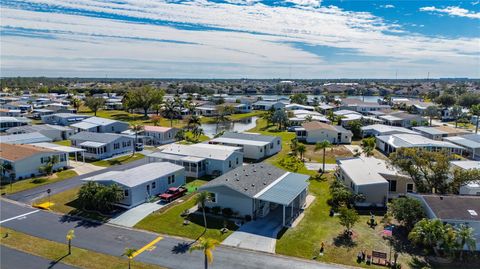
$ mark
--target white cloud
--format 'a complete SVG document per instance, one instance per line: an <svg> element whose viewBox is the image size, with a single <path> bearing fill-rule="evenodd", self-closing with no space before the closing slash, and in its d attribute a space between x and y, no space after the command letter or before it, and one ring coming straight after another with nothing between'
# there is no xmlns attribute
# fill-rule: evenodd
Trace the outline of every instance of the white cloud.
<svg viewBox="0 0 480 269"><path fill-rule="evenodd" d="M301 6L318 7L321 5L322 0L285 0L285 2L287 2L295 4Z"/></svg>
<svg viewBox="0 0 480 269"><path fill-rule="evenodd" d="M387 9L395 8L395 6L391 4L387 4L385 5L381 5L380 7Z"/></svg>
<svg viewBox="0 0 480 269"><path fill-rule="evenodd" d="M124 0L123 4L104 1L82 0L30 0L51 6L81 10L72 15L21 10L7 7L2 8L2 27L48 32L52 39L41 39L25 36L2 36L2 71L8 75L39 70L45 75L56 73L87 76L106 73L110 76L182 77L286 77L292 68L292 77L384 77L394 73L396 69L404 68L410 77L429 71L444 76L479 76L478 45L480 38L435 38L404 33L398 25L389 24L370 13L345 11L335 6L312 8L271 7L260 3L249 5L236 5L198 0L190 2L170 3L159 0ZM357 52L368 61L328 62L320 55L302 49L294 44L304 44L311 46L325 46ZM107 14L112 18L123 16L119 19L103 19L82 15L81 11ZM170 23L158 25L153 22L166 21ZM179 29L170 25L184 26ZM196 26L209 27L202 30ZM178 43L165 42L172 39ZM123 17L134 18L129 21Z"/></svg>
<svg viewBox="0 0 480 269"><path fill-rule="evenodd" d="M454 6L450 6L445 8L437 8L433 6L429 6L427 7L422 7L419 9L420 11L437 13L440 14L446 14L450 16L460 17L464 17L474 19L480 19L480 13L478 12L470 11L466 9Z"/></svg>

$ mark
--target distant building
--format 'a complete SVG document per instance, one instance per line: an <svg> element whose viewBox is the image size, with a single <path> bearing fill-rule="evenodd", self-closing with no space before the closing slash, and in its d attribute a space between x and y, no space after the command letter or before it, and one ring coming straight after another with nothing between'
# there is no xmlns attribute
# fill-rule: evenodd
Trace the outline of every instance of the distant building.
<svg viewBox="0 0 480 269"><path fill-rule="evenodd" d="M11 128L7 130L7 134L20 134L33 133L37 132L49 138L54 141L65 140L75 133L72 128L56 125L43 124L41 125L30 125Z"/></svg>
<svg viewBox="0 0 480 269"><path fill-rule="evenodd" d="M419 135L409 134L395 134L391 135L378 136L376 139L376 145L379 150L387 154L395 151L400 148L416 148L423 149L431 151L436 151L445 150L453 154L462 154L464 148L449 142L433 140Z"/></svg>
<svg viewBox="0 0 480 269"><path fill-rule="evenodd" d="M98 117L89 117L77 123L70 125L70 127L74 128L76 132L80 132L84 131L86 132L107 133L120 133L128 129L129 129L129 124L125 122L114 120Z"/></svg>
<svg viewBox="0 0 480 269"><path fill-rule="evenodd" d="M151 139L147 140L153 145L161 145L175 142L175 137L179 130L180 129L168 127L154 126L144 126L144 131L143 129L142 135L147 137Z"/></svg>
<svg viewBox="0 0 480 269"><path fill-rule="evenodd" d="M406 112L400 111L396 111L388 114L379 116L378 118L382 120L384 124L392 126L397 126L402 127L409 128L413 126L420 126L425 124L429 121L420 115L416 114L411 114Z"/></svg>
<svg viewBox="0 0 480 269"><path fill-rule="evenodd" d="M57 125L68 126L75 123L82 121L87 118L91 117L92 116L67 113L57 113L55 114L45 115L41 117L43 123L48 124Z"/></svg>
<svg viewBox="0 0 480 269"><path fill-rule="evenodd" d="M443 140L443 138L447 137L456 136L460 135L471 134L470 132L463 130L447 126L443 126L429 127L422 126L418 127L412 127L412 129L418 132L422 135L428 138L435 140Z"/></svg>
<svg viewBox="0 0 480 269"><path fill-rule="evenodd" d="M445 137L444 140L465 148L465 151L471 159L480 159L480 134L470 134L466 135L450 137Z"/></svg>
<svg viewBox="0 0 480 269"><path fill-rule="evenodd" d="M27 118L23 117L9 117L1 116L0 119L0 131L2 132L14 127L29 125L31 122L31 120Z"/></svg>
<svg viewBox="0 0 480 269"><path fill-rule="evenodd" d="M278 101L258 101L254 103L252 105L255 110L262 110L267 111L271 109L272 108L276 110L283 109L284 109L286 105L282 102Z"/></svg>
<svg viewBox="0 0 480 269"><path fill-rule="evenodd" d="M326 140L333 144L350 144L352 139L353 135L351 131L347 130L341 126L332 125L316 121L311 121L303 124L301 128L295 128L297 139L301 141L305 141L308 143L314 143L321 142Z"/></svg>
<svg viewBox="0 0 480 269"><path fill-rule="evenodd" d="M377 103L371 102L363 102L362 100L353 98L346 98L341 101L341 104L340 109L343 109L355 111L363 114L372 111L376 111L390 108L390 106L386 105L382 105Z"/></svg>

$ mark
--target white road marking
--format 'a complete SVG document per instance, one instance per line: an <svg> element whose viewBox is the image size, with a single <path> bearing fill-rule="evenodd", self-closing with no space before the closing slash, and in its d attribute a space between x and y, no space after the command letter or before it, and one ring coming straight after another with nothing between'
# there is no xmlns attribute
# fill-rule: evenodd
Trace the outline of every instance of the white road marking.
<svg viewBox="0 0 480 269"><path fill-rule="evenodd" d="M35 210L24 214L19 215L5 220L0 221L0 224L16 219L25 218L26 216L37 212L41 210Z"/></svg>

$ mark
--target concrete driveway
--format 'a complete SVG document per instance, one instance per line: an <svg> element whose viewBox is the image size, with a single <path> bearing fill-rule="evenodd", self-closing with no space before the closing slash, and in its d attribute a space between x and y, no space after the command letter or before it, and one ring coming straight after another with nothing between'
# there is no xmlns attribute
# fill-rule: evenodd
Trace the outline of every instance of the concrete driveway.
<svg viewBox="0 0 480 269"><path fill-rule="evenodd" d="M311 162L309 163L305 163L306 168L309 170L319 171L319 170L323 168L323 164L321 163L315 163ZM328 171L332 171L336 170L337 166L337 164L325 164L325 170Z"/></svg>
<svg viewBox="0 0 480 269"><path fill-rule="evenodd" d="M247 223L242 226L223 241L222 244L225 245L247 249L271 253L275 253L276 237L282 228L282 217L277 210L263 218Z"/></svg>
<svg viewBox="0 0 480 269"><path fill-rule="evenodd" d="M132 227L150 214L159 209L165 206L167 204L164 204L159 201L152 203L146 203L139 205L124 212L119 215L115 216L114 218L110 219L109 223L123 226L128 227Z"/></svg>
<svg viewBox="0 0 480 269"><path fill-rule="evenodd" d="M82 175L105 169L107 168L105 167L104 167L93 165L89 163L85 163L77 161L70 160L69 163L72 168L72 170L76 172L78 175Z"/></svg>

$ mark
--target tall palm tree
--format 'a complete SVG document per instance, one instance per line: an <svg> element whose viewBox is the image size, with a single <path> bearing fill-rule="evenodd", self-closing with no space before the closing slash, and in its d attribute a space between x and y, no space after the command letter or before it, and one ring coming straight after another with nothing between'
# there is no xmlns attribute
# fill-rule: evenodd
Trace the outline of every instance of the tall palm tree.
<svg viewBox="0 0 480 269"><path fill-rule="evenodd" d="M136 146L138 137L138 133L144 130L144 126L139 124L132 124L131 127L132 131L134 131L135 135L135 139L133 147L133 151L132 156L134 156L136 151Z"/></svg>
<svg viewBox="0 0 480 269"><path fill-rule="evenodd" d="M80 107L82 102L81 101L79 98L73 98L71 101L72 105L74 108L75 109L78 111Z"/></svg>
<svg viewBox="0 0 480 269"><path fill-rule="evenodd" d="M365 156L369 156L373 155L373 150L375 149L376 143L375 137L369 137L371 138L366 138L362 139L362 143L361 145L363 152L367 155Z"/></svg>
<svg viewBox="0 0 480 269"><path fill-rule="evenodd" d="M299 143L297 147L297 151L300 155L300 159L303 160L304 153L306 152L306 147L303 143Z"/></svg>
<svg viewBox="0 0 480 269"><path fill-rule="evenodd" d="M478 105L472 105L470 109L470 113L475 116L477 116L476 124L475 133L478 133L480 118L480 104L476 104Z"/></svg>
<svg viewBox="0 0 480 269"><path fill-rule="evenodd" d="M200 136L204 134L204 130L201 128L197 126L195 126L192 131L192 133L194 137L195 140L197 140Z"/></svg>
<svg viewBox="0 0 480 269"><path fill-rule="evenodd" d="M205 269L208 269L208 264L213 262L213 250L214 250L216 246L220 244L220 242L214 239L208 238L204 238L202 237L192 246L189 249L190 252L197 250L199 250L203 251L204 255L204 265Z"/></svg>
<svg viewBox="0 0 480 269"><path fill-rule="evenodd" d="M176 103L174 102L166 102L164 103L163 112L168 119L169 117L170 123L170 127L173 127L173 120L178 116L179 112L179 110Z"/></svg>
<svg viewBox="0 0 480 269"><path fill-rule="evenodd" d="M124 253L122 255L127 257L128 259L128 268L130 269L131 267L131 261L134 257L134 255L137 250L132 248L126 248L124 251Z"/></svg>
<svg viewBox="0 0 480 269"><path fill-rule="evenodd" d="M216 122L216 132L218 132L218 127L219 123L223 123L222 124L228 121L230 121L230 119L229 115L233 114L234 113L234 109L232 106L226 105L221 105L217 107L218 113L215 120Z"/></svg>
<svg viewBox="0 0 480 269"><path fill-rule="evenodd" d="M203 191L205 192L201 192L196 196L195 201L195 203L200 207L202 208L204 221L205 231L207 230L207 223L205 211L205 203L211 200L211 196L209 192Z"/></svg>
<svg viewBox="0 0 480 269"><path fill-rule="evenodd" d="M7 172L10 173L12 171L13 167L11 163L9 162L4 162L0 164L1 173L2 175L2 179L4 179Z"/></svg>
<svg viewBox="0 0 480 269"><path fill-rule="evenodd" d="M326 149L332 146L332 145L329 141L325 140L321 142L317 142L315 146L314 151L321 150L323 150L323 164L322 173L324 173L325 169L325 165Z"/></svg>
<svg viewBox="0 0 480 269"><path fill-rule="evenodd" d="M428 106L425 111L425 115L429 117L429 125L432 126L432 122L433 118L438 116L439 114L438 108L435 106Z"/></svg>
<svg viewBox="0 0 480 269"><path fill-rule="evenodd" d="M458 121L460 117L462 117L463 112L461 107L457 105L454 105L451 110L451 116L454 118L455 122L455 128L459 127L458 126Z"/></svg>
<svg viewBox="0 0 480 269"><path fill-rule="evenodd" d="M75 237L74 230L72 229L70 230L69 230L66 236L66 239L68 243L68 255L71 255L71 242Z"/></svg>
<svg viewBox="0 0 480 269"><path fill-rule="evenodd" d="M473 228L467 226L467 225L462 224L457 228L457 232L456 234L460 249L460 260L463 260L463 255L465 245L466 246L468 250L472 251L476 250L476 242Z"/></svg>
<svg viewBox="0 0 480 269"><path fill-rule="evenodd" d="M190 115L188 119L187 124L188 129L192 129L196 127L201 125L201 120L199 116L195 115Z"/></svg>
<svg viewBox="0 0 480 269"><path fill-rule="evenodd" d="M298 145L298 141L297 138L293 138L290 143L290 147L293 154L296 156L298 152L297 149Z"/></svg>

